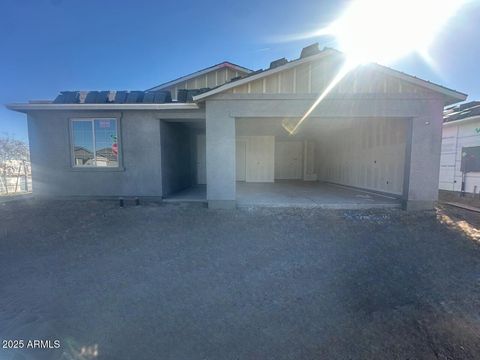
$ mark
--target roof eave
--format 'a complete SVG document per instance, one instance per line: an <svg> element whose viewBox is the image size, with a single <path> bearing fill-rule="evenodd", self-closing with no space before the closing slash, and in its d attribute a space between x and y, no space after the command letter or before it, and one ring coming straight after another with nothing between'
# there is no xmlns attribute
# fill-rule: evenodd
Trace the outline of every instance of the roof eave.
<svg viewBox="0 0 480 360"><path fill-rule="evenodd" d="M26 113L30 111L44 111L89 110L196 110L201 108L196 103L175 103L153 104L143 104L139 103L131 104L56 104L52 103L44 104L20 103L13 103L5 105L9 110Z"/></svg>
<svg viewBox="0 0 480 360"><path fill-rule="evenodd" d="M160 90L177 84L188 80L205 74L209 72L221 69L228 66L224 64L229 64L230 67L232 67L238 71L242 71L247 73L254 72L252 70L226 61L198 71L178 78L173 80L153 87L146 90L147 91L151 91Z"/></svg>
<svg viewBox="0 0 480 360"><path fill-rule="evenodd" d="M461 119L450 121L445 121L443 124L443 126L452 126L460 124L467 122L478 121L480 121L480 115L476 115L474 116L473 116Z"/></svg>
<svg viewBox="0 0 480 360"><path fill-rule="evenodd" d="M416 77L402 72L382 65L377 64L373 64L381 71L390 75L424 88L426 88L435 92L443 94L445 98L445 106L447 106L461 102L466 100L468 96L467 94L433 83L429 81L422 79Z"/></svg>
<svg viewBox="0 0 480 360"><path fill-rule="evenodd" d="M445 106L449 106L467 100L468 95L463 93L454 91L452 90L455 94L453 96L453 94L449 96L445 96Z"/></svg>
<svg viewBox="0 0 480 360"><path fill-rule="evenodd" d="M227 83L216 88L193 97L193 102L198 102L203 100L206 98L230 89L264 77L278 72L286 70L292 67L297 66L303 63L312 61L322 57L328 56L334 54L338 55L342 53L337 50L329 48L326 48L318 54L304 58L297 59L286 64L275 68L264 71L256 75L251 76L232 82ZM371 63L380 70L393 76L414 84L418 86L423 87L444 95L445 97L445 106L455 104L466 100L468 96L467 94L439 85L413 76L376 63Z"/></svg>

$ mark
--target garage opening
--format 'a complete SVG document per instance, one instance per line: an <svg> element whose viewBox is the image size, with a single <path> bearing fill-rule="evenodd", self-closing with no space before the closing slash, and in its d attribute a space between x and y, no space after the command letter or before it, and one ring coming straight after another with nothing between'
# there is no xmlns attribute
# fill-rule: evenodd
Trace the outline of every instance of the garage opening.
<svg viewBox="0 0 480 360"><path fill-rule="evenodd" d="M282 127L282 118L237 118L236 123L236 199L239 206L259 205L264 206L290 206L336 208L364 208L399 207L403 188L407 125L407 119L379 118L310 118L295 136L289 135Z"/></svg>
<svg viewBox="0 0 480 360"><path fill-rule="evenodd" d="M206 201L206 152L205 129L205 120L182 122L175 120L161 120L161 148L162 170L162 190L164 200L168 202L202 202Z"/></svg>

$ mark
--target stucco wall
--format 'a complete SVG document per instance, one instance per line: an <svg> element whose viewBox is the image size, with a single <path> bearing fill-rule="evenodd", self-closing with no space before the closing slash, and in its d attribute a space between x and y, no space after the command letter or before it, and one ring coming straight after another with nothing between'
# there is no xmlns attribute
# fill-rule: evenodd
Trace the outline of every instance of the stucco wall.
<svg viewBox="0 0 480 360"><path fill-rule="evenodd" d="M33 187L34 194L41 196L99 196L103 197L112 196L162 196L161 169L160 124L157 113L145 111L103 112L72 111L68 112L57 111L29 113L28 124L32 165ZM121 169L73 169L71 163L70 130L70 119L81 117L114 117L119 119L119 140L121 156Z"/></svg>

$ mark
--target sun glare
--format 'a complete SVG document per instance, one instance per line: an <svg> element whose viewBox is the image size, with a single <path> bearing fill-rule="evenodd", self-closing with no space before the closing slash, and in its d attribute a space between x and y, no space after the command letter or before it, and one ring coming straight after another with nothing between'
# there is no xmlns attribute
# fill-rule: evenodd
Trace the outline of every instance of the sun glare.
<svg viewBox="0 0 480 360"><path fill-rule="evenodd" d="M415 52L422 53L427 52L433 41L448 21L459 9L466 0L354 0L340 17L325 30L336 38L339 48L346 53L350 60L358 63L377 62L383 64L388 64L409 54Z"/></svg>
<svg viewBox="0 0 480 360"><path fill-rule="evenodd" d="M284 124L284 128L291 134L295 133L297 129L346 74L359 65L371 62L387 65L412 53L418 53L429 65L434 66L434 62L428 51L434 40L447 23L468 0L353 0L340 17L332 22L330 26L310 33L311 36L318 36L329 35L335 37L338 47L346 56L345 64L331 82L299 121L295 124Z"/></svg>

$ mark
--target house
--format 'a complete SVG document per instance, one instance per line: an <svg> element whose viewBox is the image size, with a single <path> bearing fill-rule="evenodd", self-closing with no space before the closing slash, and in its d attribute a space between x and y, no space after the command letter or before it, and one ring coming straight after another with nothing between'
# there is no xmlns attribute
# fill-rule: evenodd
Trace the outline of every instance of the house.
<svg viewBox="0 0 480 360"><path fill-rule="evenodd" d="M34 193L40 196L61 197L110 197L129 196L169 198L186 189L195 188L211 207L235 207L240 188L260 197L268 191L281 197L285 188L285 198L295 198L318 184L339 184L349 188L366 190L371 194L388 195L409 210L431 208L437 199L443 111L444 107L466 100L466 94L375 64L363 65L353 70L313 109L312 105L338 72L345 59L342 53L330 48L321 49L315 44L303 49L299 58L291 61L284 59L273 61L268 69L255 71L227 62L222 63L144 91L63 92L53 101L9 104L7 108L27 114L31 153ZM309 115L292 136L289 131L308 111Z"/></svg>
<svg viewBox="0 0 480 360"><path fill-rule="evenodd" d="M474 101L446 108L444 112L444 118L442 138L441 159L439 187L442 190L461 192L476 193L480 192L480 101Z"/></svg>

